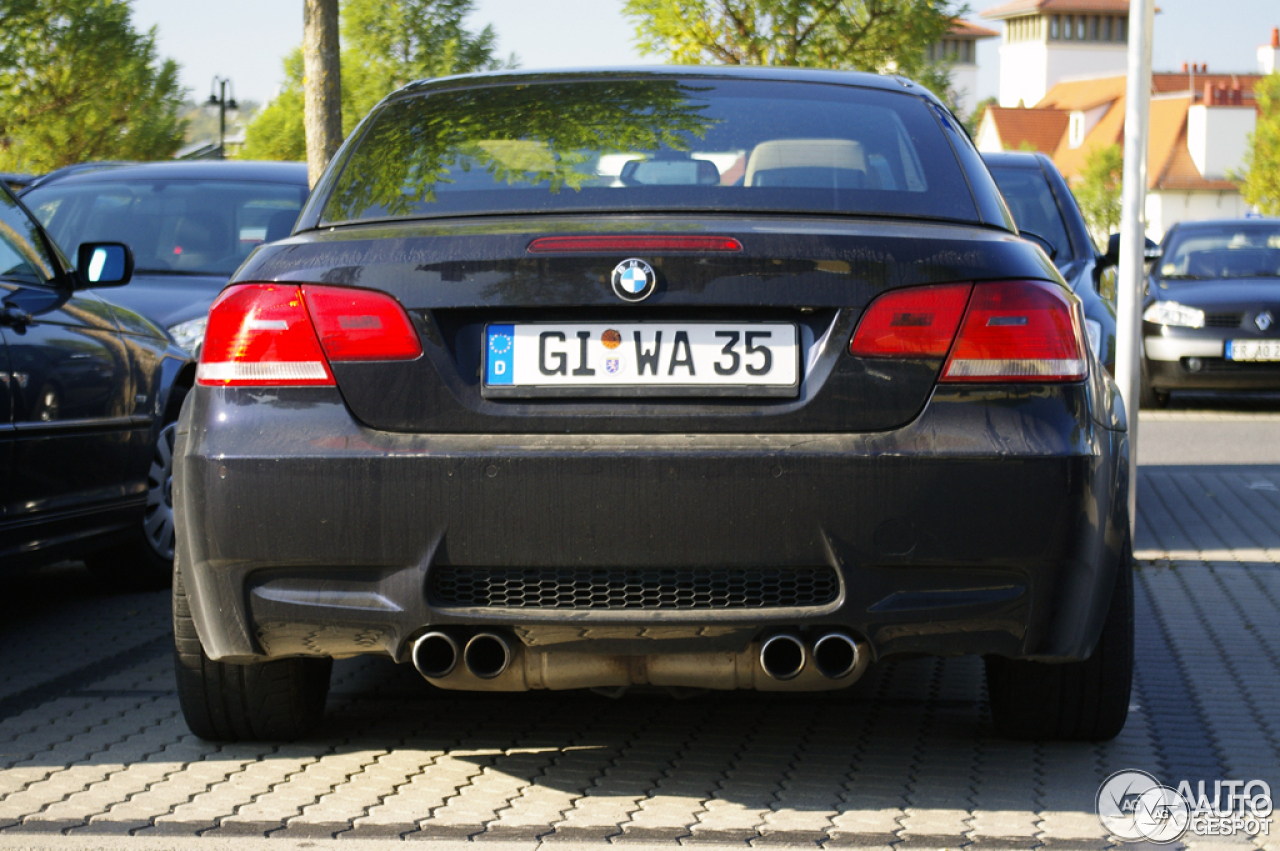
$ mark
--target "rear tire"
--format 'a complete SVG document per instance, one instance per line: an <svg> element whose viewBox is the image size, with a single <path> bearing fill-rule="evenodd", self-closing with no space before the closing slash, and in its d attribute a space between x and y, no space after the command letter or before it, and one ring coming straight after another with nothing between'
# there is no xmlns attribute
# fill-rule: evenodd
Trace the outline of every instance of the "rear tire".
<svg viewBox="0 0 1280 851"><path fill-rule="evenodd" d="M322 720L329 687L332 659L292 658L249 664L233 664L209 660L197 635L179 564L173 572L173 621L175 644L175 669L179 701L186 724L196 736L209 741L290 741L305 737L316 730Z"/></svg>
<svg viewBox="0 0 1280 851"><path fill-rule="evenodd" d="M1129 705L1134 658L1134 596L1131 546L1126 537L1112 598L1102 633L1091 657L1079 662L1055 664L988 656L985 661L992 716L997 733L1006 738L1025 740L1100 741L1113 739L1125 725Z"/></svg>

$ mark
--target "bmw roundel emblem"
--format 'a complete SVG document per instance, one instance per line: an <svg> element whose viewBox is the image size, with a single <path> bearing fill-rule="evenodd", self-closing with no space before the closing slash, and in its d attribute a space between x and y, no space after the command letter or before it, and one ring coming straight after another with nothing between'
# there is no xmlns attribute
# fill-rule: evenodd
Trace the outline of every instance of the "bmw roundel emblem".
<svg viewBox="0 0 1280 851"><path fill-rule="evenodd" d="M657 278L655 270L644 260L633 258L622 261L612 271L612 287L617 296L628 302L639 302L650 296L656 288Z"/></svg>

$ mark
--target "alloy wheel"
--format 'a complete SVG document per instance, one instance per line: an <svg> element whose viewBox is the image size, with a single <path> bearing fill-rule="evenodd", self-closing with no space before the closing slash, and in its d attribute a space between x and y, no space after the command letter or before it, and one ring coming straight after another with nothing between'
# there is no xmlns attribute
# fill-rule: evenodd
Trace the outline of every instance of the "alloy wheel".
<svg viewBox="0 0 1280 851"><path fill-rule="evenodd" d="M144 532L149 546L163 560L173 559L175 540L173 500L172 496L173 452L176 436L176 421L163 427L154 449L152 461L148 475L148 486L146 507L144 517Z"/></svg>

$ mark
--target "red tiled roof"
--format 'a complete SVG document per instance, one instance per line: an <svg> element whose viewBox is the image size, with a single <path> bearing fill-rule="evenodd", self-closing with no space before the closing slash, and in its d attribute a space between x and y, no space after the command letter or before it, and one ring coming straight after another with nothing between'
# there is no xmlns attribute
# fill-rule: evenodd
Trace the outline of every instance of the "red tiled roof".
<svg viewBox="0 0 1280 851"><path fill-rule="evenodd" d="M1190 97L1152 99L1150 106L1148 153L1148 188L1156 188L1179 148L1186 149L1186 135L1187 117L1191 102ZM1192 164L1192 170L1199 174Z"/></svg>
<svg viewBox="0 0 1280 851"><path fill-rule="evenodd" d="M1122 96L1113 103L1088 133L1080 146L1072 150L1068 135L1064 133L1052 155L1055 163L1066 177L1070 180L1082 172L1088 159L1096 150L1115 144L1123 144L1123 131L1125 116L1125 98Z"/></svg>
<svg viewBox="0 0 1280 851"><path fill-rule="evenodd" d="M1010 0L1012 1L980 13L984 18L1001 19L1030 14L1053 12L1085 12L1128 13L1130 6L1129 0Z"/></svg>
<svg viewBox="0 0 1280 851"><path fill-rule="evenodd" d="M962 38L971 38L980 39L1000 36L999 32L980 26L968 21L958 19L953 22L948 34L953 37Z"/></svg>
<svg viewBox="0 0 1280 851"><path fill-rule="evenodd" d="M1053 86L1036 106L1040 108L1047 108L1071 110L1087 110L1112 102L1125 95L1127 81L1124 75L1105 77L1060 82Z"/></svg>
<svg viewBox="0 0 1280 851"><path fill-rule="evenodd" d="M1008 108L993 106L988 109L987 115L994 122L1002 144L1006 149L1019 150L1030 148L1052 154L1066 130L1069 119L1069 111L1046 109Z"/></svg>
<svg viewBox="0 0 1280 851"><path fill-rule="evenodd" d="M1206 179L1199 172L1190 154L1187 143L1187 115L1192 102L1190 97L1164 97L1151 100L1148 146L1148 189L1236 191L1237 187L1231 181ZM1080 178L1090 156L1097 150L1113 144L1123 145L1126 98L1122 96L1115 100L1078 148L1070 148L1065 129L1052 155L1055 164L1071 184L1075 184ZM1062 114L1062 110L1037 108L1029 111Z"/></svg>
<svg viewBox="0 0 1280 851"><path fill-rule="evenodd" d="M1209 83L1215 86L1230 89L1237 84L1242 88L1245 103L1253 104L1253 88L1262 79L1262 75L1250 73L1205 73L1161 72L1152 75L1152 87L1154 93L1187 92L1193 85L1197 96L1202 95L1204 84Z"/></svg>
<svg viewBox="0 0 1280 851"><path fill-rule="evenodd" d="M1124 75L1062 81L1055 85L1036 106L1048 108L1072 110L1087 110L1113 101L1124 96L1127 82ZM1244 105L1254 105L1253 87L1262 77L1256 74L1191 74L1179 72L1159 72L1152 75L1152 90L1155 95L1187 92L1194 83L1198 102L1200 102L1205 83L1229 89L1236 84L1241 85Z"/></svg>
<svg viewBox="0 0 1280 851"><path fill-rule="evenodd" d="M1235 191L1239 188L1229 180L1216 180L1204 178L1196 166L1188 149L1185 124L1162 173L1153 172L1149 184L1152 189Z"/></svg>

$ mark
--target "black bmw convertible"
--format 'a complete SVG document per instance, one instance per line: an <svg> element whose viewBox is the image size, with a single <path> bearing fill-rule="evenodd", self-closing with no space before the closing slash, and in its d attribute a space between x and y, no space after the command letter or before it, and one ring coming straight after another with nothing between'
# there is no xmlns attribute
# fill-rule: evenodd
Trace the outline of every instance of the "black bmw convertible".
<svg viewBox="0 0 1280 851"><path fill-rule="evenodd" d="M436 688L518 692L535 689L824 691L846 688L877 661L916 654L985 656L994 725L1006 736L1093 740L1114 737L1126 719L1134 648L1126 418L1114 384L1087 343L1080 303L1040 247L1022 238L970 138L930 92L902 78L789 69L676 68L467 75L407 85L367 115L326 170L288 239L258 249L212 305L194 391L180 418L174 491L179 531L173 596L179 694L189 727L204 739L283 739L305 734L323 714L332 659L375 653L413 666Z"/></svg>

